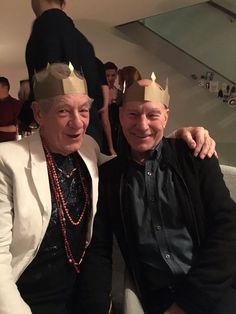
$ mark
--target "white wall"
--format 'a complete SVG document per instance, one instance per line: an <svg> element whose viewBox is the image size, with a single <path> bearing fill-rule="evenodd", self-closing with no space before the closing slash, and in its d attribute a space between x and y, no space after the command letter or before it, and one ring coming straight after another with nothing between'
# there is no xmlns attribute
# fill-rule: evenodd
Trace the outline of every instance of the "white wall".
<svg viewBox="0 0 236 314"><path fill-rule="evenodd" d="M145 24L164 38L202 62L214 70L220 73L233 82L236 82L236 26L236 20L227 14L213 7L207 3L201 4L169 12L152 17L145 20Z"/></svg>

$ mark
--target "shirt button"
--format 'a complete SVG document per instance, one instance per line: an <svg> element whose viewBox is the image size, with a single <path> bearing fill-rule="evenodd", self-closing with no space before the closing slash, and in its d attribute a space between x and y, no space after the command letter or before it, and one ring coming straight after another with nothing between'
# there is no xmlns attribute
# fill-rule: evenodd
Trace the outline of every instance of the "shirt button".
<svg viewBox="0 0 236 314"><path fill-rule="evenodd" d="M160 231L161 230L161 226L159 225L157 225L156 228L157 231Z"/></svg>
<svg viewBox="0 0 236 314"><path fill-rule="evenodd" d="M151 176L152 174L149 170L147 173L148 176Z"/></svg>
<svg viewBox="0 0 236 314"><path fill-rule="evenodd" d="M170 254L166 253L168 254L165 254L165 258L168 259L170 259L171 255L170 257Z"/></svg>

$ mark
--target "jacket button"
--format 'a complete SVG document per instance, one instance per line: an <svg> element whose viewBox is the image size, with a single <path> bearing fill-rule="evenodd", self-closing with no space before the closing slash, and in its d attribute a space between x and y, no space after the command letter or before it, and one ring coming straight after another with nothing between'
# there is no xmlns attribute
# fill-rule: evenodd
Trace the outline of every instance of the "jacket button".
<svg viewBox="0 0 236 314"><path fill-rule="evenodd" d="M165 254L165 258L168 259L170 259L171 255L170 257L170 254L166 253L168 254Z"/></svg>
<svg viewBox="0 0 236 314"><path fill-rule="evenodd" d="M160 225L157 225L156 228L157 231L160 231L162 229Z"/></svg>

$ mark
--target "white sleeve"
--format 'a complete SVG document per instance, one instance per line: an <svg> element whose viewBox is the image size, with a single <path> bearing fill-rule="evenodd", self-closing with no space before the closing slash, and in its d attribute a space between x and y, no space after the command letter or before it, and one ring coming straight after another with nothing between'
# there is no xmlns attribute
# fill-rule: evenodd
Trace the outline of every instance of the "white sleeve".
<svg viewBox="0 0 236 314"><path fill-rule="evenodd" d="M3 161L0 159L0 314L30 314L32 313L28 305L24 301L21 296L18 290L13 277L12 265L12 255L10 251L11 244L12 240L13 224L14 217L13 202L13 183L11 177L11 173L9 169L5 166Z"/></svg>

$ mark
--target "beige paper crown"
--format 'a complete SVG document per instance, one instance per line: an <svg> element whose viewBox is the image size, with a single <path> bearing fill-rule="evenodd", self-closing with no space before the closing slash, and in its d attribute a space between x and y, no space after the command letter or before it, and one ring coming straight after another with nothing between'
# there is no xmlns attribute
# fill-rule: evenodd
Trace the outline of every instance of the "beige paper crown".
<svg viewBox="0 0 236 314"><path fill-rule="evenodd" d="M48 64L48 65L45 69L39 72L35 73L33 80L33 87L35 99L38 100L46 99L60 95L65 95L74 93L87 94L87 85L85 79L76 72L75 72L73 67L70 62L69 65L61 63Z"/></svg>
<svg viewBox="0 0 236 314"><path fill-rule="evenodd" d="M132 101L155 101L163 103L167 108L169 105L170 96L168 90L168 80L166 80L166 86L165 90L158 84L155 82L156 78L154 71L151 76L152 81L150 85L146 86L141 86L135 81L124 93L124 97L123 101L125 102Z"/></svg>

